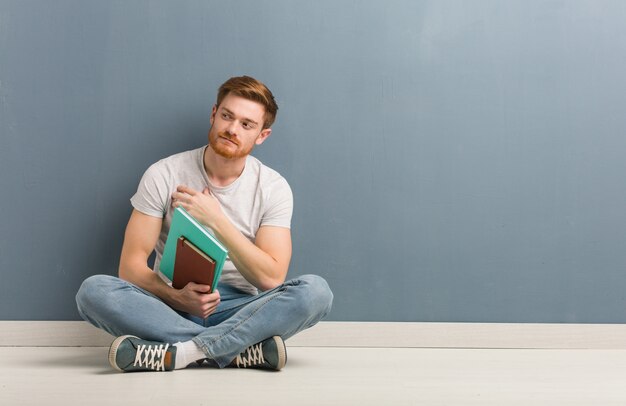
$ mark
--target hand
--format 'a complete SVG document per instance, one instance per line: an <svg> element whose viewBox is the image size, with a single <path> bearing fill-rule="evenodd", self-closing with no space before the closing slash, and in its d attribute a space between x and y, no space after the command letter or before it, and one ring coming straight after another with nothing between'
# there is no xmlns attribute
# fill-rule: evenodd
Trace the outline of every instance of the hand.
<svg viewBox="0 0 626 406"><path fill-rule="evenodd" d="M213 229L217 218L223 215L220 204L215 197L211 194L210 190L206 187L201 193L184 185L177 186L177 192L172 193L172 207L183 207L186 211L203 224Z"/></svg>
<svg viewBox="0 0 626 406"><path fill-rule="evenodd" d="M220 302L220 295L217 290L212 293L209 293L211 288L209 285L204 285L190 282L182 289L178 290L176 295L177 309L185 312L205 319L211 315L216 309Z"/></svg>

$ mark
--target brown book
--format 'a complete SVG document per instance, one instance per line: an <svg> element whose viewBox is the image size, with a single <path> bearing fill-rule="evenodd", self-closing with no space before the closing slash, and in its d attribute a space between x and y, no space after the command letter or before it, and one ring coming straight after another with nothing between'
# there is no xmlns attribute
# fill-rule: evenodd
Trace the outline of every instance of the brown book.
<svg viewBox="0 0 626 406"><path fill-rule="evenodd" d="M215 273L215 261L185 238L181 236L177 241L174 269L173 282L172 286L177 289L182 289L190 282L207 285L213 285Z"/></svg>

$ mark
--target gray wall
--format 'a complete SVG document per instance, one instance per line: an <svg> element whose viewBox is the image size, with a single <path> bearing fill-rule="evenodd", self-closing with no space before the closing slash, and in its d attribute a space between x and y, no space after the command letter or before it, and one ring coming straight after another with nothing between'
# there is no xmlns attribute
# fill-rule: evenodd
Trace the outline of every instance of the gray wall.
<svg viewBox="0 0 626 406"><path fill-rule="evenodd" d="M318 273L329 280L336 297L332 320L531 322L626 322L626 158L626 23L626 3L619 1L480 1L136 1L0 0L0 273L0 319L79 319L72 300L83 278L96 273L116 274L124 227L131 210L129 200L146 166L162 157L204 144L216 88L231 75L250 74L266 82L277 96L281 110L271 138L255 154L290 180L295 196L293 230L295 253L290 274Z"/></svg>

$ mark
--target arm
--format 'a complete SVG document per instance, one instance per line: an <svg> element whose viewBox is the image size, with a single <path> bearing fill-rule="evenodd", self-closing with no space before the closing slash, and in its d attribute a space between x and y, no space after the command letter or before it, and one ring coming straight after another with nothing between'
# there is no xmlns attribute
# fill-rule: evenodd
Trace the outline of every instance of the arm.
<svg viewBox="0 0 626 406"><path fill-rule="evenodd" d="M154 272L147 266L147 261L155 246L161 230L162 219L144 214L134 209L127 226L120 260L119 277L140 287L152 293L161 299L172 308L183 311L205 318L213 312L219 303L219 293L208 294L210 286L190 283L183 289L179 290L171 288Z"/></svg>
<svg viewBox="0 0 626 406"><path fill-rule="evenodd" d="M223 217L218 221L213 229L218 237L229 249L229 254L238 271L253 285L261 290L273 289L284 282L288 271L292 250L290 229L280 227L264 226L259 228L254 244L241 234L227 218Z"/></svg>
<svg viewBox="0 0 626 406"><path fill-rule="evenodd" d="M230 258L245 279L260 290L269 290L283 283L287 275L292 249L290 229L281 227L265 226L259 227L254 244L238 230L223 213L217 200L206 188L202 193L181 185L173 196L173 204L184 208L199 221L213 230L221 242L225 244L229 251Z"/></svg>

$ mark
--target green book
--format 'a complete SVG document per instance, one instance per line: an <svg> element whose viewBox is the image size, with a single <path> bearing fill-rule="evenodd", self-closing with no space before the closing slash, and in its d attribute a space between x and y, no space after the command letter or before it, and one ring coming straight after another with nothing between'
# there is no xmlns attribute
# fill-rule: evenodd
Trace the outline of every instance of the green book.
<svg viewBox="0 0 626 406"><path fill-rule="evenodd" d="M183 208L179 207L175 209L160 265L159 269L166 277L172 281L174 280L174 273L177 244L178 240L182 237L190 242L215 261L215 273L211 290L213 291L217 286L221 273L224 264L228 255L228 250L201 224Z"/></svg>

